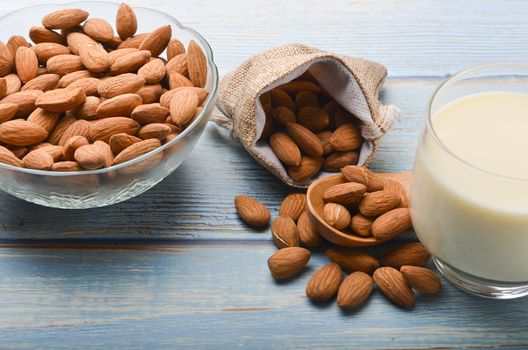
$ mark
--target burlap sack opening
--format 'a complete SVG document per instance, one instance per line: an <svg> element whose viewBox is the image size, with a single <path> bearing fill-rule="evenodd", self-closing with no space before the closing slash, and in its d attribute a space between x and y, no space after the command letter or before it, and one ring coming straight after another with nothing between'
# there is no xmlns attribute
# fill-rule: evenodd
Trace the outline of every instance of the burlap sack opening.
<svg viewBox="0 0 528 350"><path fill-rule="evenodd" d="M381 104L378 99L379 90L386 76L386 69L380 64L359 58L342 56L301 45L285 45L253 56L232 72L223 77L219 87L218 104L221 114L215 113L212 118L217 124L232 130L233 136L239 139L249 153L267 169L287 184L294 187L305 188L317 178L332 174L323 171L313 178L303 183L297 183L290 178L284 166L272 151L267 141L259 141L265 122L265 113L259 97L264 93L293 80L308 70L326 91L343 107L360 120L362 135L365 141L360 151L358 165L365 166L373 159L379 140L390 127L398 112L397 107Z"/></svg>

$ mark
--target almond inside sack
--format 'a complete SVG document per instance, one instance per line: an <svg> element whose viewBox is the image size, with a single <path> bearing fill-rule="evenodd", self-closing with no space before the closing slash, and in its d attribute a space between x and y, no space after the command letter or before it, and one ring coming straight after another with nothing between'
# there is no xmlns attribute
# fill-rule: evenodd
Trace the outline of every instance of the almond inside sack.
<svg viewBox="0 0 528 350"><path fill-rule="evenodd" d="M263 94L295 79L308 71L323 89L345 109L357 119L364 142L359 150L358 165L365 166L372 160L379 140L386 132L397 115L397 107L381 104L378 99L379 91L386 75L386 69L380 64L359 58L342 56L301 45L285 45L253 56L223 78L219 86L218 106L222 113L216 113L212 118L218 124L231 130L233 135L239 139L249 153L270 171L290 186L305 188L316 179L331 174L322 170L308 180L296 181L288 174L288 170L273 151L267 139L261 139L266 121L266 116L260 98Z"/></svg>

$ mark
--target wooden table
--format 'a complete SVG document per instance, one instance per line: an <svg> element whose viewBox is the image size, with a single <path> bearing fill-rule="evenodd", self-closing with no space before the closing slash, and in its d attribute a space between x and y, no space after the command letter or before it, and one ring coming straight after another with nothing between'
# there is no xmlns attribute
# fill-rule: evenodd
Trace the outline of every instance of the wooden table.
<svg viewBox="0 0 528 350"><path fill-rule="evenodd" d="M479 299L456 290L446 282L441 295L420 299L413 311L401 311L376 292L359 312L344 313L333 303L315 306L303 295L310 273L327 261L321 251L312 258L308 272L287 284L272 281L265 262L275 250L268 231L254 232L240 223L233 207L233 195L244 193L258 197L277 214L277 206L289 189L267 173L223 131L211 124L188 160L177 171L153 189L136 198L111 207L79 211L54 210L26 203L5 194L0 194L0 349L55 348L145 348L152 349L197 348L383 348L528 347L528 299L497 301ZM225 73L255 52L293 41L378 61L386 65L390 75L381 94L382 101L400 106L403 116L386 137L372 168L380 171L410 170L427 100L436 86L452 73L472 65L499 61L524 62L528 59L528 3L524 1L397 1L328 1L224 0L220 2L201 0L185 1L137 0L130 3L164 10L202 33L211 43L220 72ZM0 3L0 13L38 2L27 0Z"/></svg>

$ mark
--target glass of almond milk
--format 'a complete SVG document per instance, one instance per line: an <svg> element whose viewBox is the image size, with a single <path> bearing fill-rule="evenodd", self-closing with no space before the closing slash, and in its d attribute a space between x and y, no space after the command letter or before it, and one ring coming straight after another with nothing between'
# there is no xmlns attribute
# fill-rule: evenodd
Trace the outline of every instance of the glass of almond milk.
<svg viewBox="0 0 528 350"><path fill-rule="evenodd" d="M438 268L448 280L461 289L480 296L502 299L514 298L528 295L528 65L512 64L494 64L474 67L453 76L438 88L429 104L424 128L417 149L410 195L413 226L419 238L431 253Z"/></svg>

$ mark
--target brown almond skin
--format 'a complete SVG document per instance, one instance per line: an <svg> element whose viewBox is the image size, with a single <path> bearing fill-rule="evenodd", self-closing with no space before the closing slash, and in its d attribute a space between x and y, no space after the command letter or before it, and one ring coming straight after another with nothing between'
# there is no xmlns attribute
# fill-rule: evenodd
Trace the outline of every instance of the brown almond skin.
<svg viewBox="0 0 528 350"><path fill-rule="evenodd" d="M311 256L310 251L304 248L298 247L288 247L279 250L268 259L268 266L273 277L278 280L283 280L291 278L299 273L305 266L308 262Z"/></svg>
<svg viewBox="0 0 528 350"><path fill-rule="evenodd" d="M32 122L39 125L43 128L49 133L54 129L58 122L60 118L60 113L54 112L46 111L40 108L37 108L31 113L27 119L27 121Z"/></svg>
<svg viewBox="0 0 528 350"><path fill-rule="evenodd" d="M6 121L11 120L16 114L18 107L16 104L12 103L0 103L0 123L2 123Z"/></svg>
<svg viewBox="0 0 528 350"><path fill-rule="evenodd" d="M308 214L305 210L300 216L297 222L297 226L299 235L299 239L302 244L309 247L317 247L321 245L323 241L322 237L318 233L315 227L312 223Z"/></svg>
<svg viewBox="0 0 528 350"><path fill-rule="evenodd" d="M406 190L405 189L400 182L392 180L387 180L384 182L384 186L383 191L393 192L400 196L400 203L399 207L404 208L408 208L409 206L409 202Z"/></svg>
<svg viewBox="0 0 528 350"><path fill-rule="evenodd" d="M37 149L28 153L22 160L23 166L26 168L40 170L50 170L54 162L52 156L45 151L41 149Z"/></svg>
<svg viewBox="0 0 528 350"><path fill-rule="evenodd" d="M1 146L0 147L0 162L6 164L13 165L11 166L23 167L22 161L10 150L5 147Z"/></svg>
<svg viewBox="0 0 528 350"><path fill-rule="evenodd" d="M195 41L191 40L189 43L187 51L187 57L189 77L195 87L203 88L205 86L207 77L207 70L206 59L205 55L199 45Z"/></svg>
<svg viewBox="0 0 528 350"><path fill-rule="evenodd" d="M330 118L326 111L317 107L307 106L309 107L304 107L299 110L298 115L297 122L310 130L315 133L322 131L328 128L330 124Z"/></svg>
<svg viewBox="0 0 528 350"><path fill-rule="evenodd" d="M173 123L177 126L182 127L186 125L191 121L195 114L196 109L198 106L198 95L192 90L184 89L186 90L181 90L175 93L172 98L170 104L170 112Z"/></svg>
<svg viewBox="0 0 528 350"><path fill-rule="evenodd" d="M306 287L306 294L309 299L316 301L325 301L333 297L336 293L341 283L342 275L342 271L338 264L331 263L324 266L316 272L314 274L309 281Z"/></svg>
<svg viewBox="0 0 528 350"><path fill-rule="evenodd" d="M357 214L352 217L352 218L350 227L353 232L361 236L362 236L366 237L371 235L371 229L373 222L374 221L370 218L366 217L361 214Z"/></svg>
<svg viewBox="0 0 528 350"><path fill-rule="evenodd" d="M333 152L327 156L323 165L323 170L330 172L338 172L344 167L348 165L353 165L357 164L359 158L359 154L354 151L349 151L345 152Z"/></svg>
<svg viewBox="0 0 528 350"><path fill-rule="evenodd" d="M320 88L312 82L308 81L300 80L294 80L280 86L281 89L287 93L291 95L295 95L302 91L311 91L315 93L317 93L321 92Z"/></svg>
<svg viewBox="0 0 528 350"><path fill-rule="evenodd" d="M125 133L131 135L135 135L140 127L138 123L132 119L125 117L109 117L96 121L91 124L90 133L90 140L95 141L100 140L108 143L111 136L115 134L121 133Z"/></svg>
<svg viewBox="0 0 528 350"><path fill-rule="evenodd" d="M146 125L152 123L161 123L165 121L170 114L170 110L162 106L158 103L153 103L151 104L145 104L138 106L132 111L131 116L132 118L142 125Z"/></svg>
<svg viewBox="0 0 528 350"><path fill-rule="evenodd" d="M423 294L434 294L439 292L442 288L442 284L440 278L432 271L424 267L405 265L400 268L400 271L403 275L408 285L413 289Z"/></svg>
<svg viewBox="0 0 528 350"><path fill-rule="evenodd" d="M178 55L183 54L186 52L185 47L182 42L177 39L171 39L168 44L167 47L167 58L169 61L173 58Z"/></svg>
<svg viewBox="0 0 528 350"><path fill-rule="evenodd" d="M275 108L282 107L280 106L285 107L289 109L293 112L296 110L294 101L291 98L287 93L282 90L278 88L275 89L271 90L270 94L272 106Z"/></svg>
<svg viewBox="0 0 528 350"><path fill-rule="evenodd" d="M363 198L359 204L358 208L361 213L365 216L370 217L375 217L387 212L397 207L400 203L400 196L392 192L382 191L377 191L375 192L367 193Z"/></svg>
<svg viewBox="0 0 528 350"><path fill-rule="evenodd" d="M337 151L350 151L355 150L359 148L363 142L360 129L356 126L352 124L346 124L339 126L333 133L330 142L333 148Z"/></svg>
<svg viewBox="0 0 528 350"><path fill-rule="evenodd" d="M402 266L407 265L421 266L425 266L429 260L431 256L422 243L418 242L413 242L411 243L405 243L398 246L384 253L380 259L380 263L384 266L391 266L398 269Z"/></svg>
<svg viewBox="0 0 528 350"><path fill-rule="evenodd" d="M110 98L127 93L134 93L143 87L145 83L145 79L135 74L130 73L126 73L103 81L102 80L98 87L98 91L101 97Z"/></svg>
<svg viewBox="0 0 528 350"><path fill-rule="evenodd" d="M67 43L64 37L58 33L43 27L36 26L32 26L29 31L29 36L32 41L36 44L49 42L63 45Z"/></svg>
<svg viewBox="0 0 528 350"><path fill-rule="evenodd" d="M397 305L403 308L411 308L414 306L415 300L413 292L406 282L401 272L391 267L380 267L373 273L373 278L381 292L390 300Z"/></svg>
<svg viewBox="0 0 528 350"><path fill-rule="evenodd" d="M162 140L171 133L171 127L164 123L151 123L140 128L137 135L137 136L143 140L147 139L156 138Z"/></svg>
<svg viewBox="0 0 528 350"><path fill-rule="evenodd" d="M161 146L160 140L156 139L150 139L146 140L143 140L139 142L133 144L128 147L119 153L114 159L112 165L120 164L138 157L151 151Z"/></svg>
<svg viewBox="0 0 528 350"><path fill-rule="evenodd" d="M137 29L137 19L135 13L132 8L132 7L125 3L121 3L118 9L116 17L116 30L122 40L125 40L131 37L136 33Z"/></svg>
<svg viewBox="0 0 528 350"><path fill-rule="evenodd" d="M167 75L171 73L178 73L184 76L188 76L188 69L187 54L183 53L176 56L169 60L165 66L166 73Z"/></svg>
<svg viewBox="0 0 528 350"><path fill-rule="evenodd" d="M74 27L78 25L84 21L88 18L88 12L80 9L75 9L64 9L58 10L48 14L42 19L42 23L46 28L51 29L66 29Z"/></svg>
<svg viewBox="0 0 528 350"><path fill-rule="evenodd" d="M161 82L165 76L166 72L166 67L164 62L160 58L156 58L151 60L147 63L142 66L138 71L138 75L143 77L147 84L153 84Z"/></svg>
<svg viewBox="0 0 528 350"><path fill-rule="evenodd" d="M358 202L362 198L366 191L366 187L364 185L356 183L344 183L342 184L335 185L326 190L323 195L323 199L327 202L337 203L345 206L354 204Z"/></svg>
<svg viewBox="0 0 528 350"><path fill-rule="evenodd" d="M372 277L365 273L358 271L359 272L354 272L345 278L338 289L337 300L338 306L343 309L355 309L362 305L369 296L371 294L374 284Z"/></svg>
<svg viewBox="0 0 528 350"><path fill-rule="evenodd" d="M45 140L49 133L43 128L37 124L19 119L15 120L11 120L0 124L0 142L9 145L22 147L37 144Z"/></svg>
<svg viewBox="0 0 528 350"><path fill-rule="evenodd" d="M51 133L49 133L49 138L48 136L47 142L48 142L55 145L59 144L59 142L67 128L77 120L75 117L69 116L65 116L65 117L59 120L59 121Z"/></svg>
<svg viewBox="0 0 528 350"><path fill-rule="evenodd" d="M234 201L236 210L240 218L246 223L251 226L259 227L263 227L268 226L271 216L269 210L259 201L253 197L249 196L240 195L236 196Z"/></svg>
<svg viewBox="0 0 528 350"><path fill-rule="evenodd" d="M88 138L90 134L91 125L88 121L84 120L77 120L69 125L64 131L58 143L59 145L64 146L69 139L74 136L82 136Z"/></svg>
<svg viewBox="0 0 528 350"><path fill-rule="evenodd" d="M35 103L35 106L51 112L64 112L70 109L72 109L81 105L86 101L86 96L83 89L79 88L72 88L70 89L57 89L48 91L38 97Z"/></svg>
<svg viewBox="0 0 528 350"><path fill-rule="evenodd" d="M338 230L342 230L350 225L351 217L350 213L347 208L339 204L333 203L326 203L323 209L323 219L331 226Z"/></svg>
<svg viewBox="0 0 528 350"><path fill-rule="evenodd" d="M387 212L375 219L371 227L372 235L382 241L386 241L391 239L395 237L401 233L411 228L412 226L409 208L398 208Z"/></svg>
<svg viewBox="0 0 528 350"><path fill-rule="evenodd" d="M300 150L296 144L286 133L278 132L271 135L269 143L272 149L275 154L281 161L287 165L292 166L299 166L301 162L302 158Z"/></svg>
<svg viewBox="0 0 528 350"><path fill-rule="evenodd" d="M101 168L105 166L105 159L104 154L100 151L98 147L97 147L92 144L84 145L75 150L74 159L78 162L81 167L88 170L93 170Z"/></svg>
<svg viewBox="0 0 528 350"><path fill-rule="evenodd" d="M82 170L82 169L79 164L75 161L60 161L62 162L57 162L52 165L51 170L54 171L59 171L63 172L68 171L78 171Z"/></svg>
<svg viewBox="0 0 528 350"><path fill-rule="evenodd" d="M295 194L290 194L285 197L282 202L280 206L279 213L280 216L287 216L291 218L296 223L301 214L305 211L307 203L306 195L303 193L293 193Z"/></svg>
<svg viewBox="0 0 528 350"><path fill-rule="evenodd" d="M298 183L303 183L305 182L317 174L321 168L324 158L320 157L315 158L313 157L303 156L301 160L301 164L296 167L288 167L288 174L292 180Z"/></svg>
<svg viewBox="0 0 528 350"><path fill-rule="evenodd" d="M113 34L113 28L108 22L103 19L99 18L90 18L83 24L83 31L89 36L93 39L100 42L107 42L113 39L114 35Z"/></svg>
<svg viewBox="0 0 528 350"><path fill-rule="evenodd" d="M332 261L338 264L346 271L351 272L360 271L368 274L372 274L380 265L377 259L370 255L354 249L348 248L343 248L332 248L328 249L325 253L328 258Z"/></svg>
<svg viewBox="0 0 528 350"><path fill-rule="evenodd" d="M18 49L16 53L15 60L16 69L21 81L25 83L33 79L37 76L38 66L38 60L35 52L31 49L22 45Z"/></svg>
<svg viewBox="0 0 528 350"><path fill-rule="evenodd" d="M44 64L46 63L48 59L57 55L62 54L71 54L70 49L66 46L60 44L47 42L43 42L35 45L31 48L35 53L38 59L39 63Z"/></svg>
<svg viewBox="0 0 528 350"><path fill-rule="evenodd" d="M109 140L109 144L113 153L116 155L120 153L122 150L135 143L142 141L141 139L135 136L129 135L125 133L119 133L112 135Z"/></svg>
<svg viewBox="0 0 528 350"><path fill-rule="evenodd" d="M319 107L319 103L316 95L311 91L301 91L296 95L295 100L295 104L299 112L302 108L307 107Z"/></svg>
<svg viewBox="0 0 528 350"><path fill-rule="evenodd" d="M324 150L321 142L319 139L313 132L301 125L296 123L289 123L285 126L289 135L295 142L303 152L309 156L316 157L322 157Z"/></svg>
<svg viewBox="0 0 528 350"><path fill-rule="evenodd" d="M16 92L7 96L0 101L2 103L13 103L17 105L17 111L15 117L21 117L25 118L32 112L36 109L35 103L39 96L43 94L43 92L39 90L28 90Z"/></svg>
<svg viewBox="0 0 528 350"><path fill-rule="evenodd" d="M367 192L373 192L383 190L384 186L383 180L374 173L368 169L359 166L353 165L349 165L342 168L341 171L343 175L348 181L353 182L361 183L367 187Z"/></svg>
<svg viewBox="0 0 528 350"><path fill-rule="evenodd" d="M84 136L76 135L71 137L64 143L63 154L63 156L64 160L69 161L73 161L74 159L74 154L77 149L82 146L85 145L89 144L88 140Z"/></svg>
<svg viewBox="0 0 528 350"><path fill-rule="evenodd" d="M99 104L97 108L97 117L100 119L104 118L113 117L126 116L131 114L134 109L142 104L142 100L140 96L132 93L127 93L129 94L124 94L107 99Z"/></svg>
<svg viewBox="0 0 528 350"><path fill-rule="evenodd" d="M0 76L4 76L10 73L11 73L12 70L14 66L14 58L9 49L4 43L0 41Z"/></svg>
<svg viewBox="0 0 528 350"><path fill-rule="evenodd" d="M140 50L150 50L152 57L156 57L164 51L167 45L171 38L172 30L170 25L166 25L161 27L160 27L150 33L141 43L139 47Z"/></svg>
<svg viewBox="0 0 528 350"><path fill-rule="evenodd" d="M45 92L49 90L52 90L56 88L60 77L56 74L45 74L36 77L27 82L21 89L22 91L31 90L40 90Z"/></svg>
<svg viewBox="0 0 528 350"><path fill-rule="evenodd" d="M290 217L283 216L279 216L272 222L271 231L273 240L275 244L279 249L287 247L299 246L299 236L296 224Z"/></svg>

